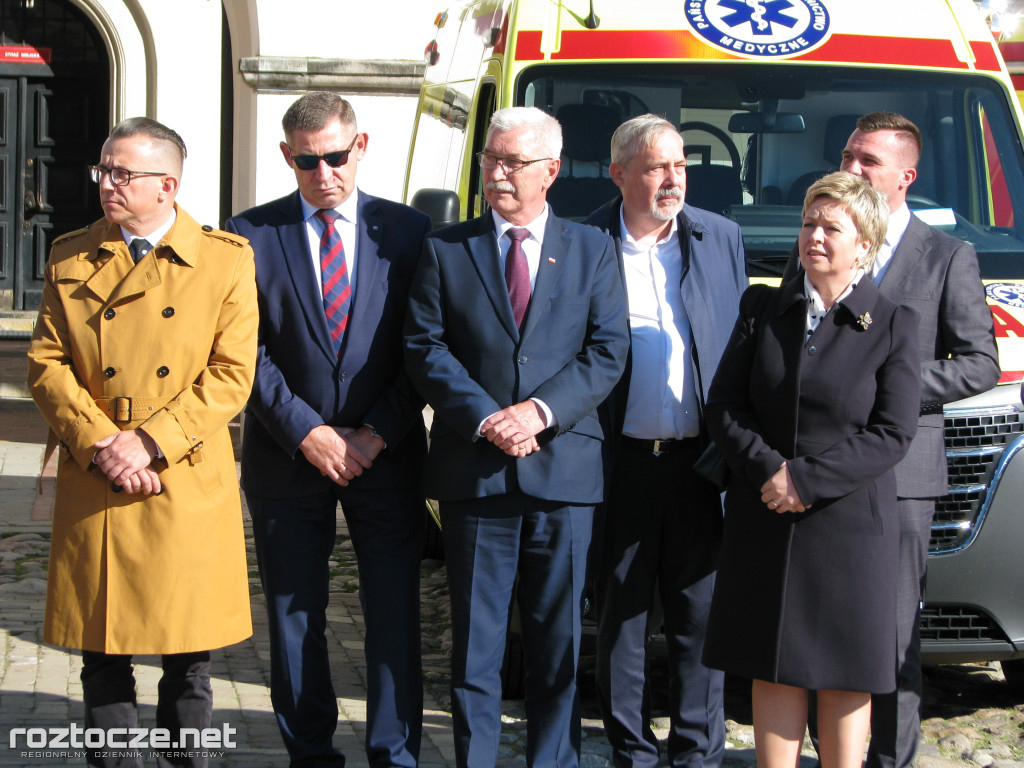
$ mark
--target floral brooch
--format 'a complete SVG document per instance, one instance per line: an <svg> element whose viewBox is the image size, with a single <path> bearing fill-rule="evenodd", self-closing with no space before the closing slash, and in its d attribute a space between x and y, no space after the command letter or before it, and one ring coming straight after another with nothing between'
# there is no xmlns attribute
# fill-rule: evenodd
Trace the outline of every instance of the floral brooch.
<svg viewBox="0 0 1024 768"><path fill-rule="evenodd" d="M867 330L873 321L871 316L869 312L865 312L857 317L857 322L862 330Z"/></svg>

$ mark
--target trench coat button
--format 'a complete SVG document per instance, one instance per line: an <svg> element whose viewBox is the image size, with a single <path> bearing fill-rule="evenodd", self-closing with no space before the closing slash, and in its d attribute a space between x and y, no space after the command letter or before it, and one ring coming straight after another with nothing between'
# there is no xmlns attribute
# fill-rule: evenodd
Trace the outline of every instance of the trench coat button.
<svg viewBox="0 0 1024 768"><path fill-rule="evenodd" d="M209 232L213 230L213 226L206 224L208 225L202 225L201 227L202 231L207 232Z"/></svg>
<svg viewBox="0 0 1024 768"><path fill-rule="evenodd" d="M113 367L108 367L102 372L106 378L111 378L115 375L116 371Z"/></svg>
<svg viewBox="0 0 1024 768"><path fill-rule="evenodd" d="M113 309L107 309L104 313L104 318L108 320L113 319L116 313Z"/></svg>
<svg viewBox="0 0 1024 768"><path fill-rule="evenodd" d="M166 366L162 366L156 371L156 375L161 378L166 377L169 373L169 368Z"/></svg>
<svg viewBox="0 0 1024 768"><path fill-rule="evenodd" d="M161 311L164 318L168 318L172 317L175 313L174 307L167 307Z"/></svg>
<svg viewBox="0 0 1024 768"><path fill-rule="evenodd" d="M816 354L816 347L812 346L811 345L808 349L808 354L812 356Z"/></svg>
<svg viewBox="0 0 1024 768"><path fill-rule="evenodd" d="M118 493L122 492L123 488L122 486L114 483L111 484L111 489L114 493Z"/></svg>

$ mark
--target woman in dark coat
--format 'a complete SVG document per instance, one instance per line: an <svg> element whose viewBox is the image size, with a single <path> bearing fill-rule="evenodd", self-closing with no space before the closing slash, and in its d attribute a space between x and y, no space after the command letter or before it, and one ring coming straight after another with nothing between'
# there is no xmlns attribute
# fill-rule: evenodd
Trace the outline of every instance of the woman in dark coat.
<svg viewBox="0 0 1024 768"><path fill-rule="evenodd" d="M887 229L888 210L883 197L857 176L838 171L812 184L805 199L798 247L805 272L776 289L755 285L744 292L739 319L711 387L707 411L709 430L733 471L726 496L724 540L704 654L705 664L753 679L754 723L758 768L791 768L796 764L806 725L808 690L816 690L822 768L860 768L869 724L871 695L896 689L895 592L899 529L893 468L907 450L915 432L920 404L916 313L884 298L870 278L870 265Z"/></svg>

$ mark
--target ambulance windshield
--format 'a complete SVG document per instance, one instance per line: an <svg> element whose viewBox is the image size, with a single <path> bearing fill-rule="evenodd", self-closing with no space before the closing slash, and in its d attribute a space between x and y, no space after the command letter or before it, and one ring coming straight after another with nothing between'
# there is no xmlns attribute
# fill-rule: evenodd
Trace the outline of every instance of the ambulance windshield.
<svg viewBox="0 0 1024 768"><path fill-rule="evenodd" d="M610 133L624 120L649 111L675 121L683 133L687 155L687 203L731 217L741 224L752 277L780 276L797 234L804 191L813 180L839 167L842 151L859 115L876 111L899 112L915 122L923 134L923 152L908 200L911 209L929 223L975 245L985 279L1024 278L1024 154L1014 128L1009 104L995 81L979 75L757 64L535 66L521 73L516 103L541 107L562 122L565 144L561 176L548 194L555 213L578 220L618 193L608 174Z"/></svg>

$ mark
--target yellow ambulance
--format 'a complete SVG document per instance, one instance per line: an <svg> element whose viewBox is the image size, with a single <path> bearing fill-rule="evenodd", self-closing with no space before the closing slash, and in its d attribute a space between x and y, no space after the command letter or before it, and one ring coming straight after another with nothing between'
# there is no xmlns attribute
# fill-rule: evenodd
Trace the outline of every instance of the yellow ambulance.
<svg viewBox="0 0 1024 768"><path fill-rule="evenodd" d="M558 216L580 219L618 193L608 174L610 135L623 120L650 111L677 122L687 150L687 203L723 214L741 224L751 280L778 280L798 232L803 194L811 180L839 167L841 151L860 114L885 110L905 114L923 130L924 150L908 204L925 221L973 244L977 249L998 339L1003 375L1000 385L984 395L945 407L950 493L939 503L933 526L926 602L921 628L928 661L1002 660L1010 683L1024 691L1024 459L1017 455L1024 441L1020 388L1024 370L1024 160L1020 106L994 38L972 0L475 0L438 9L436 36L426 47L427 69L415 121L404 198L446 224L482 214L481 172L471 158L483 148L488 118L497 107L534 105L556 116L565 132L562 171L547 198Z"/></svg>

